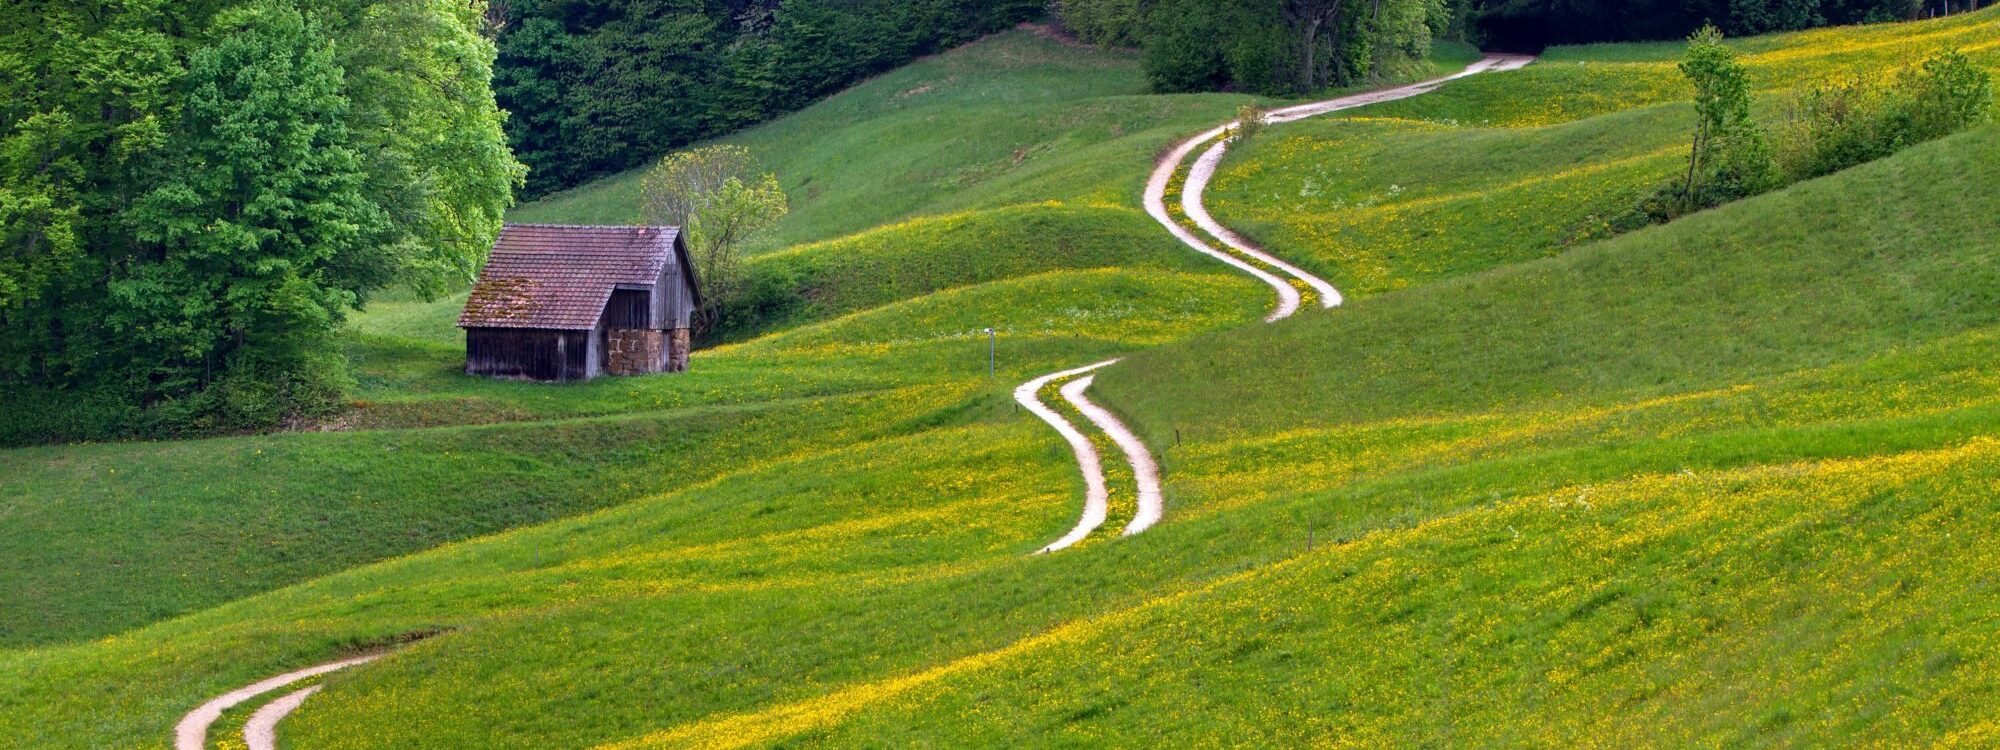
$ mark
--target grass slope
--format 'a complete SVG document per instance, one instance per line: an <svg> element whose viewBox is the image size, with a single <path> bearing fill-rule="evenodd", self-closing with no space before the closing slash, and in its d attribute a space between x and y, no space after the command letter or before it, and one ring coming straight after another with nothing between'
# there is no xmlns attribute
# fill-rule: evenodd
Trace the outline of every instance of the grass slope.
<svg viewBox="0 0 2000 750"><path fill-rule="evenodd" d="M1838 175L1542 260L1362 300L1339 314L1308 317L1294 324L1237 331L1203 341L1204 360L1147 352L1099 381L1157 437L1177 423L1204 430L1277 430L1312 424L1434 414L1602 394L1725 386L1734 378L1826 363L1910 345L2000 321L2000 222L1990 195L2000 184L2000 129L1988 127ZM1195 396L1214 390L1236 394L1225 403ZM1318 406L1302 416L1300 402Z"/></svg>
<svg viewBox="0 0 2000 750"><path fill-rule="evenodd" d="M1556 47L1525 70L1462 80L1436 93L1288 126L1233 150L1209 193L1212 210L1223 223L1284 251L1350 294L1366 295L1560 253L1610 233L1609 223L1684 164L1692 114L1687 87L1676 67L1681 44ZM1781 118L1789 90L1806 83L1853 75L1885 75L1945 48L1959 48L1990 69L2000 71L2000 8L1925 23L1861 26L1732 40L1749 71L1762 118Z"/></svg>
<svg viewBox="0 0 2000 750"><path fill-rule="evenodd" d="M1227 115L1241 97L1145 97L1136 63L1126 54L1065 46L1030 32L1015 31L928 60L760 129L788 178L842 188L802 191L795 231L824 239L758 256L750 266L756 283L775 301L755 331L793 336L702 352L693 373L674 377L614 379L562 387L464 377L461 334L453 327L461 300L380 299L354 321L351 350L361 383L356 409L333 426L345 431L184 442L56 447L0 453L0 551L13 563L0 570L0 648L99 637L347 568L463 539L629 502L801 449L919 431L1003 402L1006 381L1255 318L1261 305L1247 287L1155 232L1119 176L1140 171L1178 130ZM903 198L935 190L934 177L964 172L989 156L953 143L971 130L982 147L1005 140L1023 117L1042 118L1031 163L980 167L947 211L877 227L875 222L908 212ZM987 343L971 332L998 328L1001 383L987 381ZM1065 179L1012 190L1017 173L1061 172ZM588 222L573 206L529 218ZM1103 189L1070 190L1093 173ZM1103 125L1096 136L1080 117Z"/></svg>

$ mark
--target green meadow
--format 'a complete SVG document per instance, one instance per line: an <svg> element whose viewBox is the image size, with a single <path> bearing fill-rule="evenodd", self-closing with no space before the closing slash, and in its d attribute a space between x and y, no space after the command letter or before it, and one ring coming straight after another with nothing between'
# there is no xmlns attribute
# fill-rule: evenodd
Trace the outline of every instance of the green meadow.
<svg viewBox="0 0 2000 750"><path fill-rule="evenodd" d="M2000 741L2000 642L1991 539L2000 529L2000 126L1987 126L1760 197L1615 237L1604 224L1680 164L1690 119L1668 44L1559 48L1523 71L1470 77L1418 98L1271 128L1233 150L1208 199L1219 219L1344 288L1349 304L1264 326L1268 289L1177 244L1137 207L1152 160L1177 138L1230 119L1246 96L1149 96L1132 54L1076 48L1022 29L924 60L728 141L753 147L797 201L749 263L753 283L790 302L696 355L690 374L555 386L463 377L455 300L378 299L348 332L361 383L355 410L323 430L175 442L49 446L0 453L0 748L167 747L179 716L210 697L280 672L381 648L383 660L337 674L282 729L287 746L319 748L1078 746L1988 747ZM1010 398L1023 380L1116 356L1091 393L1138 430L1164 466L1166 521L1139 536L1118 539L1133 479L1112 461L1113 520L1077 548L1030 555L1075 524L1084 487L1066 446ZM1960 17L1738 40L1769 115L1801 83L1910 62L1945 44L2000 70L2000 9ZM625 174L519 208L522 222L632 222L637 176Z"/></svg>

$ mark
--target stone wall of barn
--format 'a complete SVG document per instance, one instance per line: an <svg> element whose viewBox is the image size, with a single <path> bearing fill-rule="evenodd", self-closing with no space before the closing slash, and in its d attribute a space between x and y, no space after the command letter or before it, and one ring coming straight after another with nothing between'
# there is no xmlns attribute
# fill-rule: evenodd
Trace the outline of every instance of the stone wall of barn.
<svg viewBox="0 0 2000 750"><path fill-rule="evenodd" d="M665 332L668 336L668 343L666 367L667 372L678 373L687 371L689 367L689 361L691 349L691 328L677 328Z"/></svg>
<svg viewBox="0 0 2000 750"><path fill-rule="evenodd" d="M667 362L669 339L667 331L640 329L615 329L608 330L606 350L606 372L615 375L638 375L662 372Z"/></svg>

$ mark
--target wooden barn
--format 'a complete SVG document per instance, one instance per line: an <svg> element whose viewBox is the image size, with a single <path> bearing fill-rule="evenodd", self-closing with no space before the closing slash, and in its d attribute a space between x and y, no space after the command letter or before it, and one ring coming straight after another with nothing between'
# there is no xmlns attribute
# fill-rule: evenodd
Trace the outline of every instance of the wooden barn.
<svg viewBox="0 0 2000 750"><path fill-rule="evenodd" d="M699 288L684 242L677 227L588 226L513 224L505 225L457 323L466 333L467 374L549 381L589 380L603 374L633 375L687 370L691 345L690 318L699 303Z"/></svg>

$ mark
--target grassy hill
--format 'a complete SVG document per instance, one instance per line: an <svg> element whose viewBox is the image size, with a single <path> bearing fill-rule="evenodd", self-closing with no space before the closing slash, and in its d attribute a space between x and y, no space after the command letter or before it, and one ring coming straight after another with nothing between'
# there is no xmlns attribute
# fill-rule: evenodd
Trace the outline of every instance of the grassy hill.
<svg viewBox="0 0 2000 750"><path fill-rule="evenodd" d="M760 254L749 269L760 285L798 303L759 327L780 337L702 352L693 373L669 378L610 379L562 387L465 377L457 314L463 300L380 299L354 320L351 349L360 379L357 409L330 427L336 430L181 442L67 446L0 452L1 553L16 563L0 570L0 648L103 636L372 561L649 497L807 446L839 445L922 430L1000 408L1010 383L1052 369L1254 319L1262 308L1249 283L1175 248L1137 208L1138 188L1113 182L1116 175L1142 173L1156 150L1181 130L1230 115L1241 96L1148 97L1130 55L1074 47L1022 30L924 61L751 133L790 133L786 179L849 185L824 200L865 203L827 208L804 196L791 221L864 219L866 230ZM1006 140L1022 114L1044 112L1062 123L1075 111L1094 112L1122 134L1097 138L1066 125L1057 141L1037 146L1035 170L1104 175L1100 197L1064 177L1055 189L1005 190L1013 165L980 173L992 189L983 201L949 190L949 205L921 217L872 198L900 178L878 173L895 142L878 143L876 159L847 159L852 132L911 117L901 141L928 131L935 146L899 162L915 179L967 169L976 150L943 146L971 132L983 144ZM525 207L526 219L604 221L580 210ZM999 380L988 380L985 327L998 329ZM972 113L948 130L926 130L925 121L953 112ZM930 82L933 91L903 97L902 80ZM797 233L834 234L842 230L800 223ZM1069 87L1061 97L1042 90L1057 82Z"/></svg>
<svg viewBox="0 0 2000 750"><path fill-rule="evenodd" d="M1234 98L1196 98L1202 112L1043 71L1036 55L1133 81L1133 62L1017 32L963 51L1004 60L1098 108L1135 101L1143 134L1061 145L963 190L929 178L984 161L930 146L931 170L883 166L879 209L802 206L759 272L818 294L758 336L704 354L693 375L552 387L454 377L447 302L381 304L356 326L369 400L355 431L7 451L0 533L0 591L34 591L30 609L0 608L0 747L165 746L172 722L200 700L259 678L375 645L403 644L387 659L335 677L284 729L288 744L319 748L1135 745L1987 746L1997 737L1991 552L1977 542L2000 530L2000 375L1990 364L2000 333L2000 130L1991 126L1763 197L1607 241L1577 230L1670 161L1680 111L1649 83L1675 52L1660 44L1563 49L1526 71L1467 79L1426 97L1270 130L1225 165L1217 213L1358 292L1349 307L1256 327L1269 299L1176 246L1132 207L1153 155L1173 135L1228 118ZM1143 431L1167 470L1168 520L1145 534L1028 556L1073 523L1081 484L1062 444L1004 395L1026 377L1123 353L1093 392ZM1808 77L1830 47L1882 54L1909 39L1992 40L2000 14L1741 41L1787 76ZM949 54L880 79L764 131L850 144L837 112L950 78ZM1602 96L1532 123L1562 81L1588 81ZM874 184L830 167L781 172L785 180ZM1002 327L999 379L985 379L983 326ZM896 137L957 139L898 111ZM588 212L590 188L528 210ZM1308 179L1322 191L1288 207ZM857 109L853 128L886 127Z"/></svg>
<svg viewBox="0 0 2000 750"><path fill-rule="evenodd" d="M1557 47L1516 76L1474 76L1432 94L1286 126L1235 150L1211 189L1210 208L1223 223L1286 252L1348 293L1364 295L1557 254L1610 233L1607 224L1686 162L1691 93L1676 68L1680 44ZM2000 17L1988 10L1913 26L1900 24L1828 29L1732 41L1747 68L1763 120L1780 120L1795 87L1843 77L1886 74L1944 48L1957 48L1988 69L2000 69Z"/></svg>

